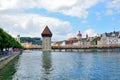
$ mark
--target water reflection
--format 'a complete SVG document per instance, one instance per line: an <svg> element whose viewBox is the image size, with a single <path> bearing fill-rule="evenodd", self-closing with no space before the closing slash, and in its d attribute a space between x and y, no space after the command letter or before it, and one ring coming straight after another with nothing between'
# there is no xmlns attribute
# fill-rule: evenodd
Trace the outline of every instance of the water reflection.
<svg viewBox="0 0 120 80"><path fill-rule="evenodd" d="M41 67L42 63L41 60L42 62L41 56L42 56L40 51L30 51L28 52L29 51L25 52L20 56L19 62L18 60L17 72L14 74L13 79L14 80L42 80L40 79L41 77L41 73L42 75L41 71L42 65Z"/></svg>
<svg viewBox="0 0 120 80"><path fill-rule="evenodd" d="M30 53L28 53L24 52L21 56L18 63L19 63L16 74L14 74L13 80L119 80L120 78L120 53L110 53L112 52L104 53L95 52L87 53L69 52L46 52L34 51L30 51Z"/></svg>
<svg viewBox="0 0 120 80"><path fill-rule="evenodd" d="M43 52L42 53L42 69L43 75L42 79L47 80L48 80L48 77L52 70L53 70L52 67L51 53L50 51L45 51Z"/></svg>

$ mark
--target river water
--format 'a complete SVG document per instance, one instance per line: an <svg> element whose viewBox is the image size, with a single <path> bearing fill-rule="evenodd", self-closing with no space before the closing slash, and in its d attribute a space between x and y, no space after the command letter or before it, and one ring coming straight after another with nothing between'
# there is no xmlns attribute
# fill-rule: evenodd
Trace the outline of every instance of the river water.
<svg viewBox="0 0 120 80"><path fill-rule="evenodd" d="M16 69L17 67L17 72L14 74L13 79L14 80L120 80L120 53L114 52L77 52L50 52L32 51L25 51L20 57Z"/></svg>

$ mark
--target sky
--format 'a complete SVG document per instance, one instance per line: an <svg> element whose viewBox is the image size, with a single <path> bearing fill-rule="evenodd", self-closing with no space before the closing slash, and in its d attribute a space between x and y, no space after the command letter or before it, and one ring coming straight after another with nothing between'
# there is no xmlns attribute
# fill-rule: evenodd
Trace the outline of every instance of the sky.
<svg viewBox="0 0 120 80"><path fill-rule="evenodd" d="M72 37L76 37L78 31L81 31L83 37L85 37L86 34L91 37L96 35L97 34L101 34L106 32L119 31L120 31L120 0L0 0L0 27L3 28L3 29L14 37L15 37L18 35L20 35L22 37L41 37L41 34L45 27L47 25L53 33L52 40L55 41L65 40Z"/></svg>

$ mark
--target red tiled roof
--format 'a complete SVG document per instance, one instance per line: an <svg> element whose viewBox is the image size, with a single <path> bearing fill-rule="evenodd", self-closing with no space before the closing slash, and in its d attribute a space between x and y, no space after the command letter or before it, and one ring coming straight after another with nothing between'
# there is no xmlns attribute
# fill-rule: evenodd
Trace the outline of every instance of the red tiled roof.
<svg viewBox="0 0 120 80"><path fill-rule="evenodd" d="M43 36L41 37L52 37L52 33L48 27L49 26L46 26L41 35Z"/></svg>
<svg viewBox="0 0 120 80"><path fill-rule="evenodd" d="M68 41L77 42L79 40L75 37L71 38L69 38Z"/></svg>

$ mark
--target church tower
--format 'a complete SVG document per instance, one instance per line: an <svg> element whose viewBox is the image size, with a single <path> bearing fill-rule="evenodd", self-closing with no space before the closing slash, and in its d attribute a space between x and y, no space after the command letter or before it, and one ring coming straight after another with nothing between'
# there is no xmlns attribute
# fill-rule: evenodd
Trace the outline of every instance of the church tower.
<svg viewBox="0 0 120 80"><path fill-rule="evenodd" d="M80 46L81 45L82 35L80 31L79 31L77 35L78 42L78 46Z"/></svg>
<svg viewBox="0 0 120 80"><path fill-rule="evenodd" d="M49 26L46 26L41 35L42 35L42 50L45 51L51 51L51 40L52 34L49 28L47 27Z"/></svg>
<svg viewBox="0 0 120 80"><path fill-rule="evenodd" d="M20 35L17 35L16 41L17 40L20 44Z"/></svg>

